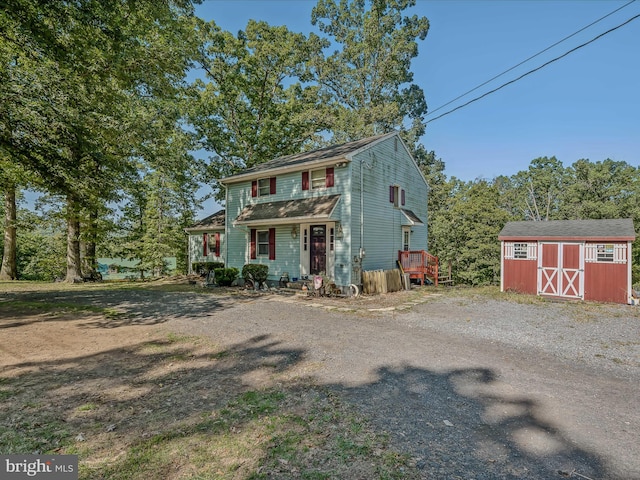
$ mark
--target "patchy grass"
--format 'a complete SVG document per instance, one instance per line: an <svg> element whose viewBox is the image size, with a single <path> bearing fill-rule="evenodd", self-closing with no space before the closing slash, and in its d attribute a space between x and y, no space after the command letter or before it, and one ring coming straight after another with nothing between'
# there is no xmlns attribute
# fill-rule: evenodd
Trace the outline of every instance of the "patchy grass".
<svg viewBox="0 0 640 480"><path fill-rule="evenodd" d="M377 431L349 405L331 392L287 373L303 352L281 350L268 339L260 337L222 350L206 338L165 333L149 328L121 327L120 331L132 332L126 338L140 336L125 345L104 347L100 342L113 337L113 330L83 330L83 318L64 323L77 325L77 337L84 335L87 339L77 351L30 360L30 352L20 349L23 360L3 357L0 372L0 451L6 454L31 453L74 454L79 456L79 478L85 480L110 479L263 479L420 478L409 457L390 449L387 437ZM54 331L59 321L37 323ZM95 315L99 312L76 310L75 315ZM28 302L20 305L28 314L33 310Z"/></svg>
<svg viewBox="0 0 640 480"><path fill-rule="evenodd" d="M56 318L70 315L89 314L95 314L103 316L107 319L114 320L122 318L125 314L117 309L109 307L101 307L69 302L30 300L6 300L0 302L0 317L9 318L13 316L18 316L39 315L51 318Z"/></svg>

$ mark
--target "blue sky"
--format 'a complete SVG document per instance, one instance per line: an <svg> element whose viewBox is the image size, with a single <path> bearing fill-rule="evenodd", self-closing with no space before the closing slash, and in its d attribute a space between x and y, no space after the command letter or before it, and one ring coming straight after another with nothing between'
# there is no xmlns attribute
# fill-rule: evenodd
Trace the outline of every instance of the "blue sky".
<svg viewBox="0 0 640 480"><path fill-rule="evenodd" d="M422 143L445 162L447 175L467 180L513 174L526 169L534 158L554 155L567 166L582 158L599 161L609 158L638 166L640 162L640 22L639 18L613 32L509 86L451 114L428 124ZM426 39L419 43L419 56L413 61L414 82L424 89L430 112L624 5L629 1L551 1L418 0L410 12L430 19L430 29ZM315 30L309 21L315 0L206 0L195 9L197 15L235 33L246 26L248 19L263 20L274 25L286 25L290 30L306 33ZM531 70L639 14L640 1L636 1L600 22L446 107L428 116L428 120Z"/></svg>

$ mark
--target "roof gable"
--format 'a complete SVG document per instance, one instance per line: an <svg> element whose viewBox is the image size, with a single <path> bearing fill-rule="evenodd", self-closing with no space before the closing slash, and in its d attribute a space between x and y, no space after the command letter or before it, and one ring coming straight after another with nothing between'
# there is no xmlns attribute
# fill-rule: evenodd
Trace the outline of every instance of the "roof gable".
<svg viewBox="0 0 640 480"><path fill-rule="evenodd" d="M550 240L573 239L598 240L602 239L635 240L636 237L632 218L624 219L573 220L535 221L528 221L508 222L501 231L498 238L502 240L531 239L546 239Z"/></svg>
<svg viewBox="0 0 640 480"><path fill-rule="evenodd" d="M220 229L224 228L225 224L225 210L223 209L219 211L200 220L189 227L183 229L187 232L192 231L200 231L214 229Z"/></svg>

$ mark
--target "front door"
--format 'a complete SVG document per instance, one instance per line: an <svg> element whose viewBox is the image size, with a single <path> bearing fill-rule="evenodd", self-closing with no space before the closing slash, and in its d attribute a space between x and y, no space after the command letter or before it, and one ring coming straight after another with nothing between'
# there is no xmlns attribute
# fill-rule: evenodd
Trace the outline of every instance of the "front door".
<svg viewBox="0 0 640 480"><path fill-rule="evenodd" d="M326 225L312 225L310 228L311 232L310 239L310 274L317 275L323 272L326 274Z"/></svg>

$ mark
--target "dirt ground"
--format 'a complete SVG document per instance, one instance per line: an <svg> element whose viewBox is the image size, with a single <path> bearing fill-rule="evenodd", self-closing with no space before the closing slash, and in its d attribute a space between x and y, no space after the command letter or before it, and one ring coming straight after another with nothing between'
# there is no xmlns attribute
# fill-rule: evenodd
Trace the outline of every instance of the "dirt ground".
<svg viewBox="0 0 640 480"><path fill-rule="evenodd" d="M105 290L97 286L91 289L42 292L0 292L0 373L7 378L28 372L44 376L60 375L57 402L76 394L84 404L110 405L131 397L131 403L101 416L101 412L67 412L67 428L73 428L73 416L94 415L101 423L100 438L112 427L125 437L133 424L147 422L150 434L155 428L144 412L149 408L134 400L143 391L161 391L158 401L172 403L176 417L187 417L195 411L193 403L219 405L226 387L261 388L306 380L330 388L367 415L379 431L389 435L394 445L411 456L413 464L424 478L498 479L538 478L640 479L640 460L637 455L640 364L637 354L605 363L608 347L603 345L585 361L574 354L558 353L531 340L531 334L494 337L465 329L486 321L485 333L498 315L538 319L551 309L558 315L587 318L593 328L601 311L630 327L615 341L633 349L640 345L637 311L621 308L578 306L565 309L556 305L515 303L507 299L477 302L468 298L413 291L353 299L312 298L231 291L214 295L188 291L136 290ZM211 377L185 373L184 366L197 373L212 358L218 359L214 391ZM140 369L137 384L121 384L116 371ZM581 333L576 318L567 320L569 329L556 334L559 341ZM88 369L95 380L74 392L73 378ZM5 300L29 302L30 308L1 308ZM166 353L154 357L153 345L173 344ZM37 397L37 375L29 386ZM81 440L91 432L72 432ZM33 309L33 302L43 302L43 310ZM108 359L110 372L99 370ZM59 305L52 313L50 303Z"/></svg>

